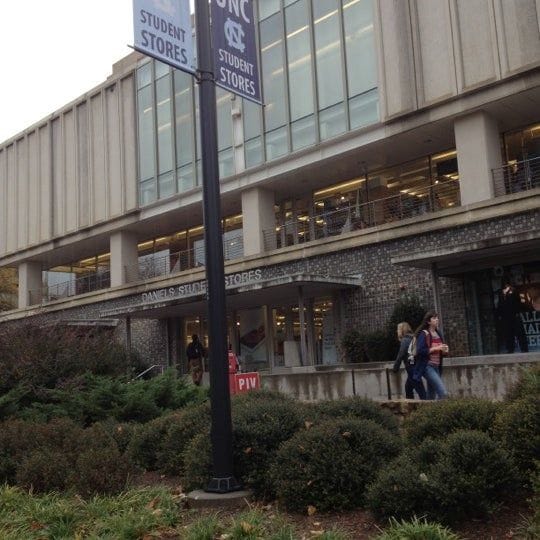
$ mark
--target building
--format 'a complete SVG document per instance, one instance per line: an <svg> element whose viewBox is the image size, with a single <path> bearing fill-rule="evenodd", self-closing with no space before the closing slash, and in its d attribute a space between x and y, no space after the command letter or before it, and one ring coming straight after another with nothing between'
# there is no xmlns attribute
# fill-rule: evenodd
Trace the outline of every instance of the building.
<svg viewBox="0 0 540 540"><path fill-rule="evenodd" d="M372 331L382 327L401 294L414 294L441 312L447 339L455 356L505 352L496 310L502 275L510 275L526 304L521 315L530 350L540 350L540 17L536 0L258 0L257 6L264 108L217 89L218 133L229 338L249 370L342 362L341 338L350 328ZM134 52L113 66L113 74L99 86L0 145L0 266L18 270L18 308L0 314L3 325L29 321L110 327L152 363L183 365L185 345L193 332L205 337L204 252L197 86L190 76Z"/></svg>

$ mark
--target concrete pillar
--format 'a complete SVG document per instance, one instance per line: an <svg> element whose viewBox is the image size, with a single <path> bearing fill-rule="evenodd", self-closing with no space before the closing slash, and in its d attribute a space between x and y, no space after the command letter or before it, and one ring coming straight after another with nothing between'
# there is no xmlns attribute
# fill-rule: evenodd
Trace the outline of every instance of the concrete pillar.
<svg viewBox="0 0 540 540"><path fill-rule="evenodd" d="M460 183L461 203L465 205L489 199L494 197L492 170L503 166L502 159L499 132L496 120L481 110L456 119L454 127Z"/></svg>
<svg viewBox="0 0 540 540"><path fill-rule="evenodd" d="M274 196L274 192L261 188L253 188L242 192L243 237L244 247L244 256L253 255L265 252L265 232L267 237L266 245L268 249L275 249L276 245L275 229Z"/></svg>
<svg viewBox="0 0 540 540"><path fill-rule="evenodd" d="M111 287L122 285L138 278L138 260L137 237L134 233L126 231L114 232L110 237L110 245L111 259L110 263L111 281Z"/></svg>
<svg viewBox="0 0 540 540"><path fill-rule="evenodd" d="M42 299L42 272L41 263L37 262L27 262L19 264L18 268L18 308L25 308L31 305L40 304Z"/></svg>
<svg viewBox="0 0 540 540"><path fill-rule="evenodd" d="M304 294L303 287L299 285L298 290L298 302L299 314L300 336L301 365L304 366L309 365L308 356L307 344L306 325L306 316L304 310L305 305L304 298Z"/></svg>

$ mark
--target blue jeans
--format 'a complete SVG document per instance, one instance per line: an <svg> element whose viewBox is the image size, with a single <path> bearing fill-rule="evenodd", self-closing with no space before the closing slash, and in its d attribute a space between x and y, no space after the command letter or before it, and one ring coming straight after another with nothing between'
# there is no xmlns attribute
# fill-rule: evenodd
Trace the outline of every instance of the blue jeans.
<svg viewBox="0 0 540 540"><path fill-rule="evenodd" d="M438 368L432 365L428 364L425 370L424 376L427 382L427 398L431 400L436 399L444 399L448 397L448 394L440 375Z"/></svg>

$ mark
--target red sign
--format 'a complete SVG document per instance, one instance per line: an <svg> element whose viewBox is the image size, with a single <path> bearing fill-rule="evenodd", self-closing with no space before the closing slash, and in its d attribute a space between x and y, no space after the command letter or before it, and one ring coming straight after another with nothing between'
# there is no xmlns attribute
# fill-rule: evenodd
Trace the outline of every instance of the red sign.
<svg viewBox="0 0 540 540"><path fill-rule="evenodd" d="M230 386L230 390L231 394L244 393L253 390L260 389L260 376L258 372L252 372L250 373L237 373L229 375Z"/></svg>

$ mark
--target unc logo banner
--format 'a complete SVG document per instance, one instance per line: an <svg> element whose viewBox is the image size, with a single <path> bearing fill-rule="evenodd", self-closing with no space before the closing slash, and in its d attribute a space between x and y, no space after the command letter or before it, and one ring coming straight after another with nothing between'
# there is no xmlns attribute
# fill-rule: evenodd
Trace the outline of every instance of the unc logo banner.
<svg viewBox="0 0 540 540"><path fill-rule="evenodd" d="M255 23L253 12L252 0L211 0L212 33L214 52L215 80L218 85L227 90L257 103L261 103L261 97L255 34Z"/></svg>
<svg viewBox="0 0 540 540"><path fill-rule="evenodd" d="M134 48L140 52L189 73L195 73L193 49L193 44L189 0L133 0L134 38Z"/></svg>

